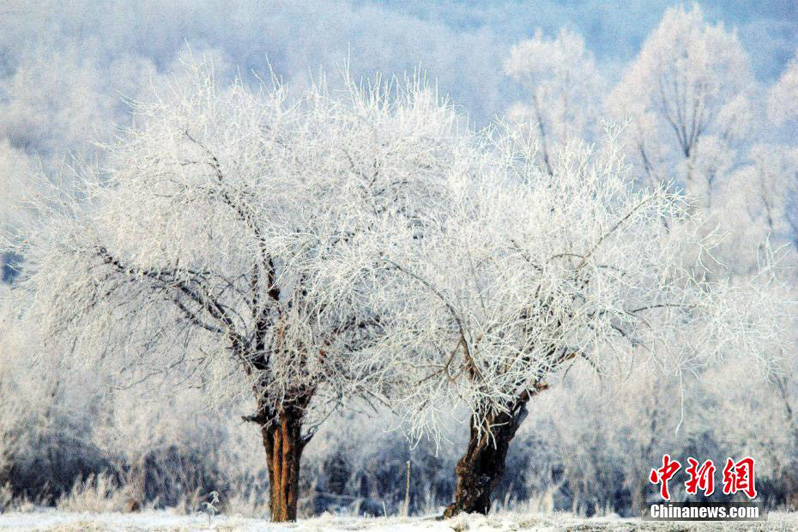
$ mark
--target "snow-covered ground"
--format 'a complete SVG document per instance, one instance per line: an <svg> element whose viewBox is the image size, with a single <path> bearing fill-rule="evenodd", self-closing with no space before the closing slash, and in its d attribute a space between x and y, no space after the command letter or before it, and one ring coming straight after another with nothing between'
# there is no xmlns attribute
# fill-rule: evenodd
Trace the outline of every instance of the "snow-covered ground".
<svg viewBox="0 0 798 532"><path fill-rule="evenodd" d="M229 531L258 531L262 530L307 532L366 531L472 531L486 531L490 530L509 531L527 530L534 531L629 531L654 530L662 532L692 530L742 530L787 531L798 530L798 513L770 513L766 523L648 523L630 519L606 518L581 519L564 514L551 515L541 514L504 513L487 517L479 516L463 516L447 521L440 521L433 518L356 518L327 515L310 519L304 519L294 524L274 525L265 520L231 516L218 516L213 518L209 527L207 516L201 515L182 516L164 511L150 511L137 514L92 514L70 513L45 510L28 513L13 513L0 514L0 530L28 530L65 532L78 531L195 531L206 530Z"/></svg>

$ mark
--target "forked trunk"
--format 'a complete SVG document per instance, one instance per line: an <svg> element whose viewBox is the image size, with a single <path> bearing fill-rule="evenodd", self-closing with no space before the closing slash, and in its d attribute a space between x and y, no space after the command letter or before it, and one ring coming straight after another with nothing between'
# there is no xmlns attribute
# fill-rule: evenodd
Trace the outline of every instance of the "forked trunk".
<svg viewBox="0 0 798 532"><path fill-rule="evenodd" d="M484 417L472 415L470 438L466 452L458 462L456 468L457 482L454 502L448 506L444 513L444 518L452 517L462 512L486 514L490 511L492 493L501 480L505 471L505 462L510 443L522 421L526 416L526 399L520 401L511 412L492 414Z"/></svg>
<svg viewBox="0 0 798 532"><path fill-rule="evenodd" d="M279 422L274 422L262 426L263 441L267 459L270 485L270 503L271 521L276 522L296 521L297 516L297 503L299 495L299 479L301 454L306 443L303 439L301 432L303 417L303 410L296 408L287 408L280 412L278 418Z"/></svg>

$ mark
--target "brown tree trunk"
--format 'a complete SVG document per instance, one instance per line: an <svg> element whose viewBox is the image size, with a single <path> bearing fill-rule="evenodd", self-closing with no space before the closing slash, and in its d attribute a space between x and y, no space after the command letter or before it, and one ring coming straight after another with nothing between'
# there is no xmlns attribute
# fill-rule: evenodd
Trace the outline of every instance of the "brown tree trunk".
<svg viewBox="0 0 798 532"><path fill-rule="evenodd" d="M444 518L452 517L462 512L486 514L490 511L492 493L501 480L505 471L505 462L510 443L527 413L526 408L527 396L519 400L511 411L483 416L472 416L470 438L466 452L457 463L456 470L457 479L455 500L444 512Z"/></svg>
<svg viewBox="0 0 798 532"><path fill-rule="evenodd" d="M270 503L271 521L276 522L296 521L297 516L297 505L299 494L299 485L300 463L302 452L307 442L303 437L301 433L304 410L300 408L289 406L283 407L278 416L278 421L273 421L262 426L263 443L266 453L270 485Z"/></svg>

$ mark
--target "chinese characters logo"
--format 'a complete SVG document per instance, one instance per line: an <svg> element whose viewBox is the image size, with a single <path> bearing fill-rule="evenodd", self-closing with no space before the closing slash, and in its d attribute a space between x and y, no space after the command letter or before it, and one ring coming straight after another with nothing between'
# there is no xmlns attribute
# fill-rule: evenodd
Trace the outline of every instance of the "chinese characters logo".
<svg viewBox="0 0 798 532"><path fill-rule="evenodd" d="M753 458L746 457L736 461L728 457L722 472L722 492L726 495L733 495L740 492L745 494L750 499L754 499L757 494L755 486L755 463ZM707 497L715 493L715 475L716 467L711 459L701 464L695 459L690 456L687 460L689 466L684 470L688 477L685 483L686 493L695 495L701 492ZM662 466L651 470L649 480L652 484L660 486L660 493L662 498L667 501L671 500L669 482L682 468L682 464L665 453L662 460Z"/></svg>

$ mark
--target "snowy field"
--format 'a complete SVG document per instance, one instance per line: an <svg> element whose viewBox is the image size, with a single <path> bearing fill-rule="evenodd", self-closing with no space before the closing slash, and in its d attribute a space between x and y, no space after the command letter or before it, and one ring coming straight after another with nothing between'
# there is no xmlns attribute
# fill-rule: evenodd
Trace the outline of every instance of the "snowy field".
<svg viewBox="0 0 798 532"><path fill-rule="evenodd" d="M604 518L582 519L563 514L552 515L540 514L505 513L487 517L466 515L446 521L440 521L434 518L353 518L328 515L311 519L303 519L294 524L274 525L261 519L219 516L213 518L209 527L207 516L202 515L184 516L162 511L153 511L136 514L107 514L69 513L46 510L28 513L12 513L0 514L0 530L28 530L65 532L74 531L193 531L197 530L242 531L272 530L279 531L407 531L485 531L489 530L510 531L524 530L539 531L634 531L645 530L668 531L701 530L749 530L778 531L798 530L798 513L770 513L766 523L648 523L632 519Z"/></svg>

